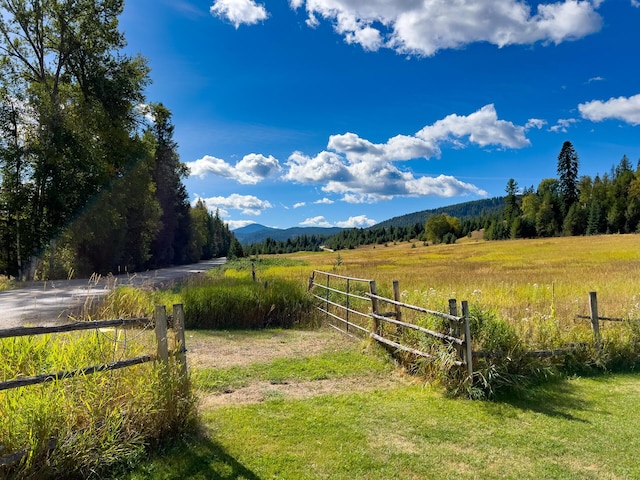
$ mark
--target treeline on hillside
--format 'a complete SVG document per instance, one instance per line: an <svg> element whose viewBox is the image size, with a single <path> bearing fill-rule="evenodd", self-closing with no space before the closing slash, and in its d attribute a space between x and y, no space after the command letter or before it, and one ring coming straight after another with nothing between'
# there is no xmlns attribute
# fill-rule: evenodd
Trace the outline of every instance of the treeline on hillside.
<svg viewBox="0 0 640 480"><path fill-rule="evenodd" d="M397 217L370 228L345 230L333 236L301 236L297 238L279 242L272 239L248 246L244 251L249 254L288 253L302 250L316 251L323 247L333 250L352 249L360 246L415 241L438 243L454 243L457 239L483 229L485 238L491 240L514 238L529 238L565 235L584 235L640 232L640 160L635 170L626 155L609 172L595 177L579 176L578 155L571 142L566 141L563 145L557 163L558 178L543 179L535 190L533 186L520 191L514 178L509 180L506 187L506 196L483 201L461 204L457 210L447 208L420 212ZM475 216L459 218L450 214L457 211L461 216L477 212ZM408 220L418 218L427 220L406 225Z"/></svg>
<svg viewBox="0 0 640 480"><path fill-rule="evenodd" d="M264 241L251 244L247 246L243 249L245 255L274 254L292 253L299 251L319 251L326 241L328 237L323 235L301 235L294 238L287 239L286 241L278 241L269 237Z"/></svg>
<svg viewBox="0 0 640 480"><path fill-rule="evenodd" d="M472 232L483 228L484 224L495 217L494 215L469 218L462 221L456 219L455 235L453 229L438 233L433 238L426 233L424 223L416 223L410 226L398 226L390 225L385 227L356 228L344 230L337 234L329 236L317 235L303 235L284 241L279 241L269 238L263 242L251 244L243 249L246 255L291 253L298 251L318 251L322 249L339 250L352 249L366 245L382 245L392 243L416 241L430 241L437 244L443 241L453 241ZM428 219L453 218L445 214L430 215L427 220L427 228L432 222ZM452 234L442 240L448 233Z"/></svg>
<svg viewBox="0 0 640 480"><path fill-rule="evenodd" d="M591 177L578 175L578 155L571 142L565 142L559 155L557 168L558 178L543 179L535 190L532 186L519 195L517 182L513 179L509 180L506 187L505 207L502 213L486 224L485 239L495 239L546 237L562 235L589 235L611 233L629 233L640 232L640 163L634 168L626 155L607 173Z"/></svg>
<svg viewBox="0 0 640 480"><path fill-rule="evenodd" d="M446 215L457 218L463 221L475 218L487 218L494 214L501 212L504 205L504 197L495 197L491 198L471 201L443 207L406 214L376 224L373 228L404 227L412 227L417 224L424 225L428 218L435 215Z"/></svg>
<svg viewBox="0 0 640 480"><path fill-rule="evenodd" d="M217 215L212 215L202 202L191 208L182 180L188 173L186 166L179 161L169 110L159 103L148 104L143 93L145 86L151 82L145 58L125 55L122 50L126 43L116 21L123 9L123 2L107 0L80 0L53 2L1 2L0 34L0 272L21 278L51 278L76 274L104 273L127 269L131 271L182 263L227 254L234 237Z"/></svg>

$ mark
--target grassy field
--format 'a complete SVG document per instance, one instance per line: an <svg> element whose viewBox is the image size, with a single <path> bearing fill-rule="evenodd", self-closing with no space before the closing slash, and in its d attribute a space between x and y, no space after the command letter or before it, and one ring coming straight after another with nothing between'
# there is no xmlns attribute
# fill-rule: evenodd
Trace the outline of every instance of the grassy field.
<svg viewBox="0 0 640 480"><path fill-rule="evenodd" d="M598 479L623 479L640 477L635 448L636 426L640 420L640 375L622 374L584 378L575 377L530 390L525 397L486 402L447 398L438 387L398 375L397 367L382 356L362 349L362 343L346 344L336 336L337 349L307 356L259 359L235 367L203 368L193 372L202 395L220 397L251 390L255 383L262 389L262 398L236 397L236 403L214 404L203 401L201 412L201 431L166 448L129 474L118 473L116 478L135 479L420 479L424 478L503 479L507 478ZM228 341L257 348L268 339L262 332L228 336ZM279 387L305 384L309 394L301 397ZM334 381L333 389L317 395L314 385L324 381ZM318 342L328 342L327 332L318 332ZM341 388L338 379L351 378L348 388ZM291 332L284 341L295 343L296 332ZM384 377L398 379L393 382L384 381Z"/></svg>
<svg viewBox="0 0 640 480"><path fill-rule="evenodd" d="M343 337L335 337L335 348L311 351L309 337L297 349L288 344L301 332L292 331L285 336L262 332L199 332L190 332L196 346L198 362L192 362L194 381L201 394L201 431L163 450L125 477L131 480L193 478L250 479L367 479L477 478L622 479L640 478L635 442L640 414L640 375L631 373L563 377L490 402L448 397L438 384L400 374L398 366L367 344L345 344ZM588 291L598 291L601 315L638 318L640 295L640 237L630 235L500 242L465 242L455 245L425 246L420 243L370 247L350 251L309 253L253 259L260 279L276 277L305 283L313 268L378 281L379 290L390 292L392 280L398 279L407 302L441 310L452 296L491 311L529 336L557 335L557 331L589 329L573 316L588 313ZM238 278L250 275L250 263L246 261L216 275ZM289 345L283 357L252 355L271 350L278 344ZM221 363L222 358L233 353L243 359L241 366ZM207 341L216 340L206 361ZM605 327L603 334L613 336L616 327ZM325 331L315 341L328 342Z"/></svg>
<svg viewBox="0 0 640 480"><path fill-rule="evenodd" d="M420 305L427 303L442 308L448 298L475 302L497 310L508 319L521 320L536 315L553 315L562 321L572 322L576 313L588 313L588 292L597 291L602 315L611 316L640 316L640 235L606 235L589 237L572 237L496 242L473 241L465 239L454 245L423 246L421 242L384 246L379 245L337 252L299 253L287 257L307 262L309 267L273 271L305 281L309 274L309 268L333 271L349 276L374 279L380 287L390 290L392 280L398 279L407 299Z"/></svg>

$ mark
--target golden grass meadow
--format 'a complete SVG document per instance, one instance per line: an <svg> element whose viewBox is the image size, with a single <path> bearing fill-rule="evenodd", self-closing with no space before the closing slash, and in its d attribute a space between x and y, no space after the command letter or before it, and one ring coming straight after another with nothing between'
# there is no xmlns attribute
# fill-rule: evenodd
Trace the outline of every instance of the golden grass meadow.
<svg viewBox="0 0 640 480"><path fill-rule="evenodd" d="M305 281L313 268L347 276L377 280L379 290L390 292L392 280L398 280L406 302L429 308L444 308L449 297L468 301L497 311L500 316L515 321L531 319L537 315L552 316L562 323L574 323L575 314L589 314L589 292L597 291L600 315L627 318L640 315L640 235L605 235L585 237L566 237L485 242L480 240L464 239L453 245L425 245L421 242L369 246L335 252L299 253L287 255L288 258L302 260L308 263L308 267L276 267L263 274L284 276Z"/></svg>

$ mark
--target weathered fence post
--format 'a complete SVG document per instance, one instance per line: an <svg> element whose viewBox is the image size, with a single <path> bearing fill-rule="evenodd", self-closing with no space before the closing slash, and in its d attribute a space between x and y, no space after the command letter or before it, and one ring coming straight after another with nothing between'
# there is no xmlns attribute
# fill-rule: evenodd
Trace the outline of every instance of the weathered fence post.
<svg viewBox="0 0 640 480"><path fill-rule="evenodd" d="M312 271L312 273L309 279L308 286L308 291L309 291L313 288L314 284L315 275L315 271Z"/></svg>
<svg viewBox="0 0 640 480"><path fill-rule="evenodd" d="M462 313L464 321L464 338L465 344L464 359L466 363L467 367L467 372L471 377L473 374L473 358L472 342L470 328L470 323L468 305L468 301L461 301L462 309Z"/></svg>
<svg viewBox="0 0 640 480"><path fill-rule="evenodd" d="M381 325L380 320L375 316L379 315L378 299L373 296L377 296L377 289L375 280L370 280L369 284L371 296L373 318L373 329L374 333L380 335L381 331Z"/></svg>
<svg viewBox="0 0 640 480"><path fill-rule="evenodd" d="M449 310L449 314L456 317L458 316L457 299L449 299L448 302ZM460 337L460 327L459 323L450 321L449 325L450 327L450 334L453 336Z"/></svg>
<svg viewBox="0 0 640 480"><path fill-rule="evenodd" d="M393 286L394 299L396 302L400 302L401 298L399 284L399 280L393 280L392 284ZM402 321L402 313L400 305L396 303L395 308L395 317L397 321ZM401 337L403 332L403 327L398 325L396 329L396 334L397 332L398 337Z"/></svg>
<svg viewBox="0 0 640 480"><path fill-rule="evenodd" d="M449 335L459 338L461 337L461 326L459 322L449 321ZM457 299L449 299L448 302L449 309L449 313L451 316L458 317ZM455 345L456 350L460 359L464 361L464 353L463 346Z"/></svg>
<svg viewBox="0 0 640 480"><path fill-rule="evenodd" d="M348 334L349 330L349 319L350 297L350 280L348 277L346 280L346 312L345 310L346 318L346 331Z"/></svg>
<svg viewBox="0 0 640 480"><path fill-rule="evenodd" d="M155 330L157 342L157 356L160 361L164 362L168 362L168 351L167 328L167 322L166 309L164 305L155 307Z"/></svg>
<svg viewBox="0 0 640 480"><path fill-rule="evenodd" d="M600 348L601 344L601 338L598 313L597 296L596 292L589 292L591 322L594 334L594 337L596 348Z"/></svg>
<svg viewBox="0 0 640 480"><path fill-rule="evenodd" d="M175 331L177 353L176 354L177 361L179 366L180 374L183 380L187 378L186 344L185 333L185 318L183 304L173 304L174 327Z"/></svg>

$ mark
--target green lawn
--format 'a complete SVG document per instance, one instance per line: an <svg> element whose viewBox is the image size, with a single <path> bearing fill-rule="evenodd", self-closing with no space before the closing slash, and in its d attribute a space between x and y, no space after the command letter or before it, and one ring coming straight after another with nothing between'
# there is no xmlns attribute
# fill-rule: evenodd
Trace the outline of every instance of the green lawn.
<svg viewBox="0 0 640 480"><path fill-rule="evenodd" d="M202 412L203 432L171 446L125 477L129 479L412 479L440 478L621 479L640 478L640 464L637 460L637 427L640 423L640 374L618 374L591 378L576 378L532 390L528 398L496 402L485 402L446 398L435 388L419 385L401 386L362 393L348 393L319 396L303 400L273 399L257 404L212 409Z"/></svg>

